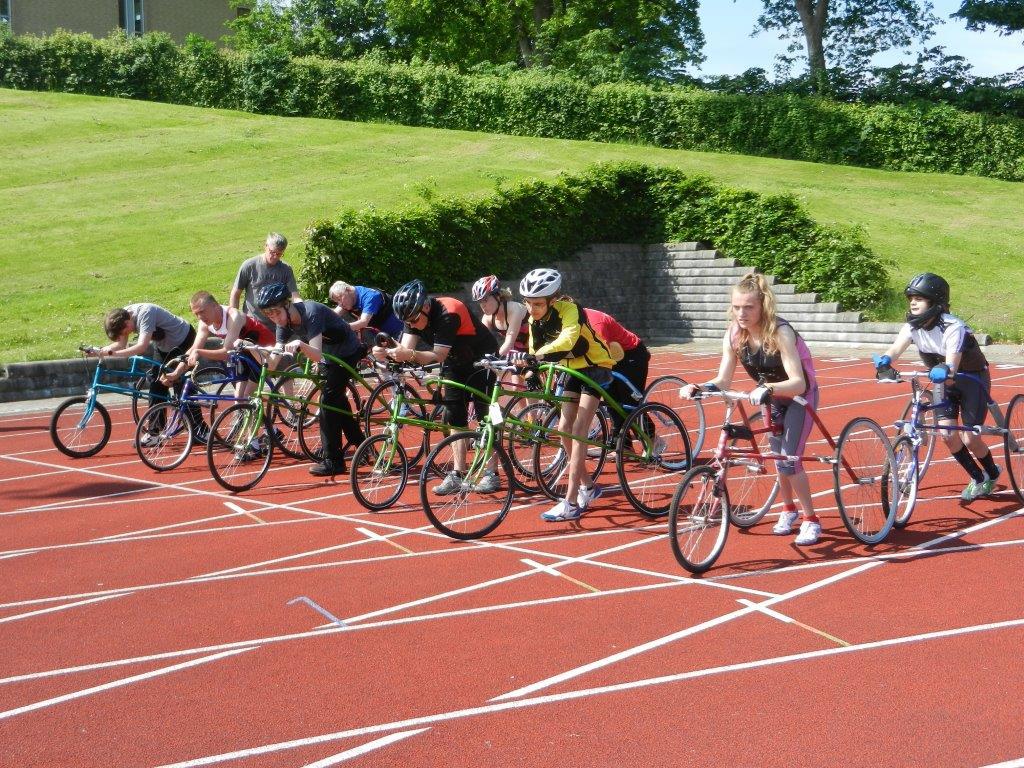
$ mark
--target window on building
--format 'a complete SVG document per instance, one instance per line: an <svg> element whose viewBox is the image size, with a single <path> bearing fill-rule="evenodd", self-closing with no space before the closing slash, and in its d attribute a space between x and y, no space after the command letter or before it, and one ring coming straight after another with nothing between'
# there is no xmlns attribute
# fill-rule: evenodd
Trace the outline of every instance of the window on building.
<svg viewBox="0 0 1024 768"><path fill-rule="evenodd" d="M140 35L144 32L143 15L143 0L117 0L118 4L119 25L121 29L124 29L129 36Z"/></svg>
<svg viewBox="0 0 1024 768"><path fill-rule="evenodd" d="M11 24L11 0L0 0L0 23L5 23L9 25Z"/></svg>

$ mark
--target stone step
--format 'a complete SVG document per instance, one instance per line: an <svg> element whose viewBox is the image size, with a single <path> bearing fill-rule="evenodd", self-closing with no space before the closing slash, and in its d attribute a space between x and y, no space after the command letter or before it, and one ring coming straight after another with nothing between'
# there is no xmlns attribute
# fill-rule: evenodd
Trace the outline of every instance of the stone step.
<svg viewBox="0 0 1024 768"><path fill-rule="evenodd" d="M802 328L809 324L820 325L828 325L857 327L860 320L860 313L853 312L833 313L800 311L782 313L784 318L798 328ZM645 316L647 321L657 323L672 322L676 319L682 319L708 321L723 321L726 316L724 312L705 309L695 310L682 311L648 311ZM877 330L875 329L861 328L865 330ZM891 324L879 324L887 326Z"/></svg>
<svg viewBox="0 0 1024 768"><path fill-rule="evenodd" d="M729 307L729 293L713 294L689 290L672 290L661 287L645 289L644 295L650 304L675 307L682 312L683 308L697 310L717 309L724 313ZM792 312L796 308L804 308L811 312L833 313L841 311L838 302L815 302L815 294L795 293L777 295L777 306L785 311Z"/></svg>

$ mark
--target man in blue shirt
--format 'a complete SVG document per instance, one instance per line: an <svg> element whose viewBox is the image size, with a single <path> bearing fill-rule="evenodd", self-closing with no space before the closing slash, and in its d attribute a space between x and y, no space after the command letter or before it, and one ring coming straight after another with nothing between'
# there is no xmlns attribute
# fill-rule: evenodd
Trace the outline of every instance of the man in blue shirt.
<svg viewBox="0 0 1024 768"><path fill-rule="evenodd" d="M355 331L360 331L368 327L375 328L386 333L397 341L401 339L403 324L393 313L391 297L386 293L378 289L360 286L353 286L342 281L336 281L329 290L330 299L338 305L335 311L339 314L358 315L357 319L350 322L350 327Z"/></svg>

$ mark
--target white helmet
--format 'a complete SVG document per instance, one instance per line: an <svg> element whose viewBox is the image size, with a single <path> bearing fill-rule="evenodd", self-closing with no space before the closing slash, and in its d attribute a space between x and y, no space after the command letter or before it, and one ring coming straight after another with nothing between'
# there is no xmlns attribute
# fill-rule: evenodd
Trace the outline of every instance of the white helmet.
<svg viewBox="0 0 1024 768"><path fill-rule="evenodd" d="M562 279L561 275L557 270L548 268L539 268L530 271L521 281L519 291L523 298L537 298L554 296L560 288Z"/></svg>

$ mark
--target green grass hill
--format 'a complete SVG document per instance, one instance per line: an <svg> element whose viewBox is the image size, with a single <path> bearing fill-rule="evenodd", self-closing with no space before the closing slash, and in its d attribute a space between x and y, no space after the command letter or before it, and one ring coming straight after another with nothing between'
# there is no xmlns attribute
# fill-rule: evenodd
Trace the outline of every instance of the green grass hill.
<svg viewBox="0 0 1024 768"><path fill-rule="evenodd" d="M59 94L0 90L0 118L6 142L0 158L0 261L8 287L2 303L10 309L0 334L0 362L70 357L79 341L101 341L101 320L107 309L135 301L154 301L185 315L191 293L206 288L225 300L240 259L258 252L268 230L282 231L293 241L286 258L299 269L302 231L310 221L353 206L401 207L431 194L466 195L485 193L500 179L547 178L600 161L630 160L675 166L692 173L705 173L733 187L795 194L819 221L863 226L870 246L891 261L892 286L901 288L909 275L926 270L945 274L953 285L954 310L996 338L1020 339L1024 331L1024 262L1019 254L1024 238L1024 185L976 177L892 172L733 155L296 118L279 118L161 104ZM900 319L903 305L897 301L874 312L879 319Z"/></svg>

